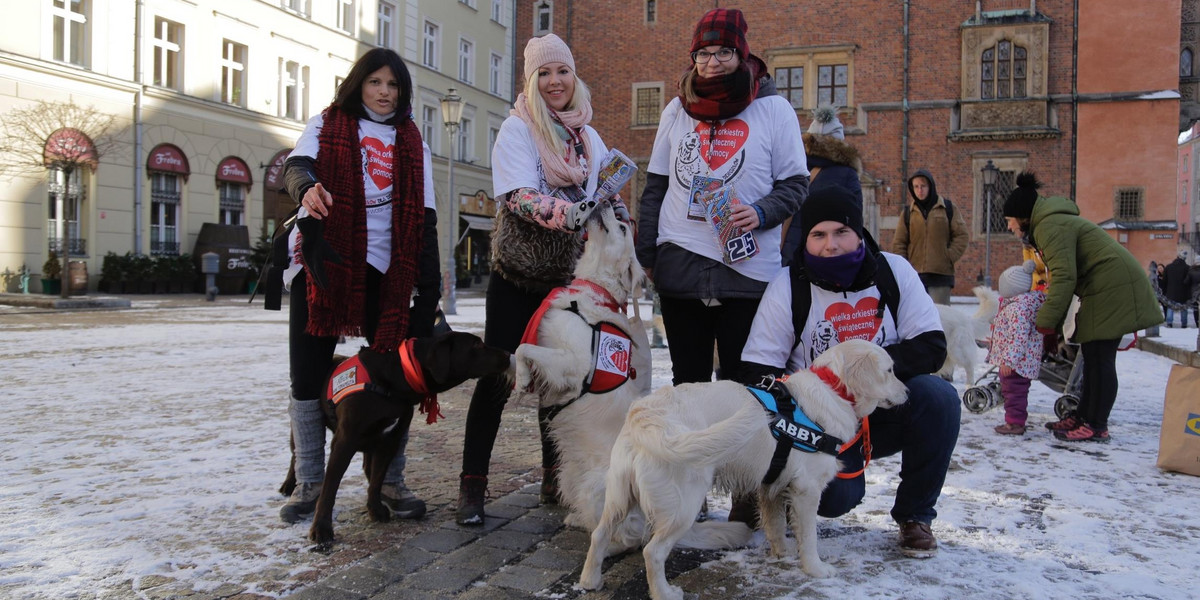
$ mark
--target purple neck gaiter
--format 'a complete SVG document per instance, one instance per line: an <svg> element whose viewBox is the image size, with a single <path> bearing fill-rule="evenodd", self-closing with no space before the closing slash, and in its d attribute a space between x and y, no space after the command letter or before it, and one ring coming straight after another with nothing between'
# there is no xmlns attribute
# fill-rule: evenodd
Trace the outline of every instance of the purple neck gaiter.
<svg viewBox="0 0 1200 600"><path fill-rule="evenodd" d="M804 250L804 265L812 280L833 283L838 289L847 289L855 281L865 255L865 244L860 243L856 251L833 257L822 257L813 255Z"/></svg>

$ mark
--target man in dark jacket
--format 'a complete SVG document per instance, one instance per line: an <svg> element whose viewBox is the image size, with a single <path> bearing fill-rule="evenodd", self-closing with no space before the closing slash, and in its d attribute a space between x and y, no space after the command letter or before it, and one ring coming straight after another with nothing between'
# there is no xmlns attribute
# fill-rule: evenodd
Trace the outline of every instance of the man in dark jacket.
<svg viewBox="0 0 1200 600"><path fill-rule="evenodd" d="M1180 249L1176 259L1167 265L1164 269L1164 295L1169 302L1165 306L1165 318L1167 327L1174 327L1174 313L1178 311L1180 318L1180 328L1187 328L1188 303L1191 297L1191 287L1188 280L1189 269L1186 260L1189 249Z"/></svg>
<svg viewBox="0 0 1200 600"><path fill-rule="evenodd" d="M961 211L955 210L949 206L949 200L939 196L935 181L929 171L920 168L906 183L913 201L903 210L893 241L893 253L906 258L917 272L928 293L938 304L949 304L951 290L954 286L954 266L966 249L969 235Z"/></svg>

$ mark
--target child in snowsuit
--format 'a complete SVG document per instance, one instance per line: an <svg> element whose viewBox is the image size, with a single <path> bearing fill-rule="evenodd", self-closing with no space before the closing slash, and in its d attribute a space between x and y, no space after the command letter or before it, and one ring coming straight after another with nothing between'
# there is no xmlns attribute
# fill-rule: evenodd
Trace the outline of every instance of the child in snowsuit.
<svg viewBox="0 0 1200 600"><path fill-rule="evenodd" d="M998 288L1001 298L1000 308L994 320L987 361L999 368L999 378L1005 411L1005 423L994 428L1001 435L1023 435L1026 430L1028 392L1031 381L1040 374L1040 361L1043 351L1043 335L1035 329L1036 316L1046 297L1041 290L1031 290L1036 261L1028 260L1022 265L1007 268L999 277Z"/></svg>

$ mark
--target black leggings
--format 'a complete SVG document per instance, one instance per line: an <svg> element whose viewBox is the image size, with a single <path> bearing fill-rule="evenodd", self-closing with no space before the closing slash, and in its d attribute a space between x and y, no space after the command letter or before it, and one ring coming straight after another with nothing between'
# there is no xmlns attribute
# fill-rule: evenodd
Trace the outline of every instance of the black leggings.
<svg viewBox="0 0 1200 600"><path fill-rule="evenodd" d="M1109 416L1115 403L1118 387L1118 380L1115 368L1116 353L1121 340L1098 340L1082 343L1080 347L1083 360L1083 377L1080 401L1077 411L1080 418L1094 429L1100 430L1107 429Z"/></svg>
<svg viewBox="0 0 1200 600"><path fill-rule="evenodd" d="M310 400L320 398L327 377L333 367L332 360L339 336L314 336L305 331L308 318L306 273L302 270L293 280L291 285L289 309L289 354L292 397L299 400ZM366 288L364 300L364 316L363 331L368 343L372 343L380 315L379 292L382 274L373 267L368 266Z"/></svg>
<svg viewBox="0 0 1200 600"><path fill-rule="evenodd" d="M719 306L708 307L701 300L672 298L660 296L660 304L673 368L673 384L711 381L713 370L713 346L715 341L720 365L720 379L740 379L741 355L761 299L721 299Z"/></svg>
<svg viewBox="0 0 1200 600"><path fill-rule="evenodd" d="M462 465L462 476L487 476L492 452L500 424L502 412L512 391L511 382L504 374L484 376L478 380L471 399L466 419ZM498 272L492 272L486 293L484 342L489 345L514 353L519 344L527 324L550 290L538 293L526 292L505 279ZM546 436L544 423L542 427L543 467L554 463L552 446Z"/></svg>

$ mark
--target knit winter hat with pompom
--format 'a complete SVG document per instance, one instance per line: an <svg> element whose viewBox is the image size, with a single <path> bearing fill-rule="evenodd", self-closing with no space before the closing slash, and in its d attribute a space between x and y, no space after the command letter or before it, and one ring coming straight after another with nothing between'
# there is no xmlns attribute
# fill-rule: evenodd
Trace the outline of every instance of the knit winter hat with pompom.
<svg viewBox="0 0 1200 600"><path fill-rule="evenodd" d="M825 105L817 108L812 111L813 121L807 131L809 134L818 135L827 135L840 140L844 140L844 128L837 116L835 107Z"/></svg>
<svg viewBox="0 0 1200 600"><path fill-rule="evenodd" d="M1001 274L998 281L998 290L1001 297L1007 299L1031 290L1034 272L1037 264L1032 260L1027 260L1024 264L1007 268Z"/></svg>
<svg viewBox="0 0 1200 600"><path fill-rule="evenodd" d="M1038 196L1038 191L1041 186L1034 173L1029 171L1019 173L1016 179L1017 187L1010 192L1003 207L1003 216L1021 219L1029 219Z"/></svg>

